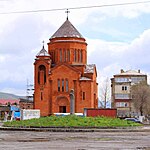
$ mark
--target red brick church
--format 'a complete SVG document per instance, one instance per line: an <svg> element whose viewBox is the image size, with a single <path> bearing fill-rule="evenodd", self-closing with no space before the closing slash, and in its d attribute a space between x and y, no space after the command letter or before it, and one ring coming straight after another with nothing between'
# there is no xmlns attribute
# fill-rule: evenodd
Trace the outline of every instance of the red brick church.
<svg viewBox="0 0 150 150"><path fill-rule="evenodd" d="M57 31L52 35L48 44L48 52L45 50L44 45L40 52L36 56L34 64L34 69L35 67L34 74L35 89L34 98L34 109L40 109L41 113L41 116L48 116L54 113L70 113L70 97L69 95L71 90L74 90L74 109L75 113L83 113L84 108L98 108L98 84L96 80L97 78L97 73L95 64L87 64L87 44L85 39L77 30L71 23L68 18Z"/></svg>

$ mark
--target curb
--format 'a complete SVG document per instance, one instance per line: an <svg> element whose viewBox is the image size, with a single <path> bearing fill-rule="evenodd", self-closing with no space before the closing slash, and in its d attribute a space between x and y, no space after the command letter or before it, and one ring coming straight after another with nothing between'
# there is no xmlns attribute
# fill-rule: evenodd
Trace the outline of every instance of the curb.
<svg viewBox="0 0 150 150"><path fill-rule="evenodd" d="M122 127L114 128L90 128L78 127L80 128L76 127L75 128L73 127L46 127L47 128L41 127L37 128L21 127L0 127L0 130L17 131L29 131L44 132L150 132L150 127L147 128L143 127L130 127L124 128L126 127L120 128Z"/></svg>

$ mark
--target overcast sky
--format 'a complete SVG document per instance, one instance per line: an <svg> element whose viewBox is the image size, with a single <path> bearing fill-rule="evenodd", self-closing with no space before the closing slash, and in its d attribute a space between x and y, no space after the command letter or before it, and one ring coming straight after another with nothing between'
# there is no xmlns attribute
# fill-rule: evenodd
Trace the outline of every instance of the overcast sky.
<svg viewBox="0 0 150 150"><path fill-rule="evenodd" d="M47 51L47 44L49 39L58 28L63 24L66 19L65 10L40 12L36 13L21 13L1 14L3 13L23 11L42 10L69 8L91 6L96 6L134 2L145 2L141 0L70 0L0 0L0 73L0 91L21 95L26 95L26 90L27 78L32 85L33 83L33 65L36 54L41 50L43 39L45 42L45 48ZM131 69L136 70L140 69L142 73L150 75L150 1L149 3L126 5L122 5L110 7L104 7L85 9L70 9L69 18L70 21L85 38L88 44L88 64L96 64L98 75L98 82L100 86L102 80L107 77L111 78L115 74L119 74L120 69L129 70Z"/></svg>

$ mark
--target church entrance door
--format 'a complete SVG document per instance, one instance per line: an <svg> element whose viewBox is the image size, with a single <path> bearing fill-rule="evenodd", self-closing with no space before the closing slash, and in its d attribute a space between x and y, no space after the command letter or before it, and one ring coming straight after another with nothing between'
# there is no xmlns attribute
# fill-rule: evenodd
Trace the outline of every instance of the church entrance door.
<svg viewBox="0 0 150 150"><path fill-rule="evenodd" d="M59 106L59 113L66 113L66 106Z"/></svg>

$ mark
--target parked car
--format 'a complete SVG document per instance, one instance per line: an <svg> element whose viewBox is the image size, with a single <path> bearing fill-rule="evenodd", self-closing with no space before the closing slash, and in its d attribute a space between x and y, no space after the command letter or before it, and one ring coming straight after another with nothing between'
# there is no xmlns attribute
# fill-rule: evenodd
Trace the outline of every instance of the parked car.
<svg viewBox="0 0 150 150"><path fill-rule="evenodd" d="M137 123L141 123L138 119L134 118L125 118L125 120L130 121L136 122Z"/></svg>

